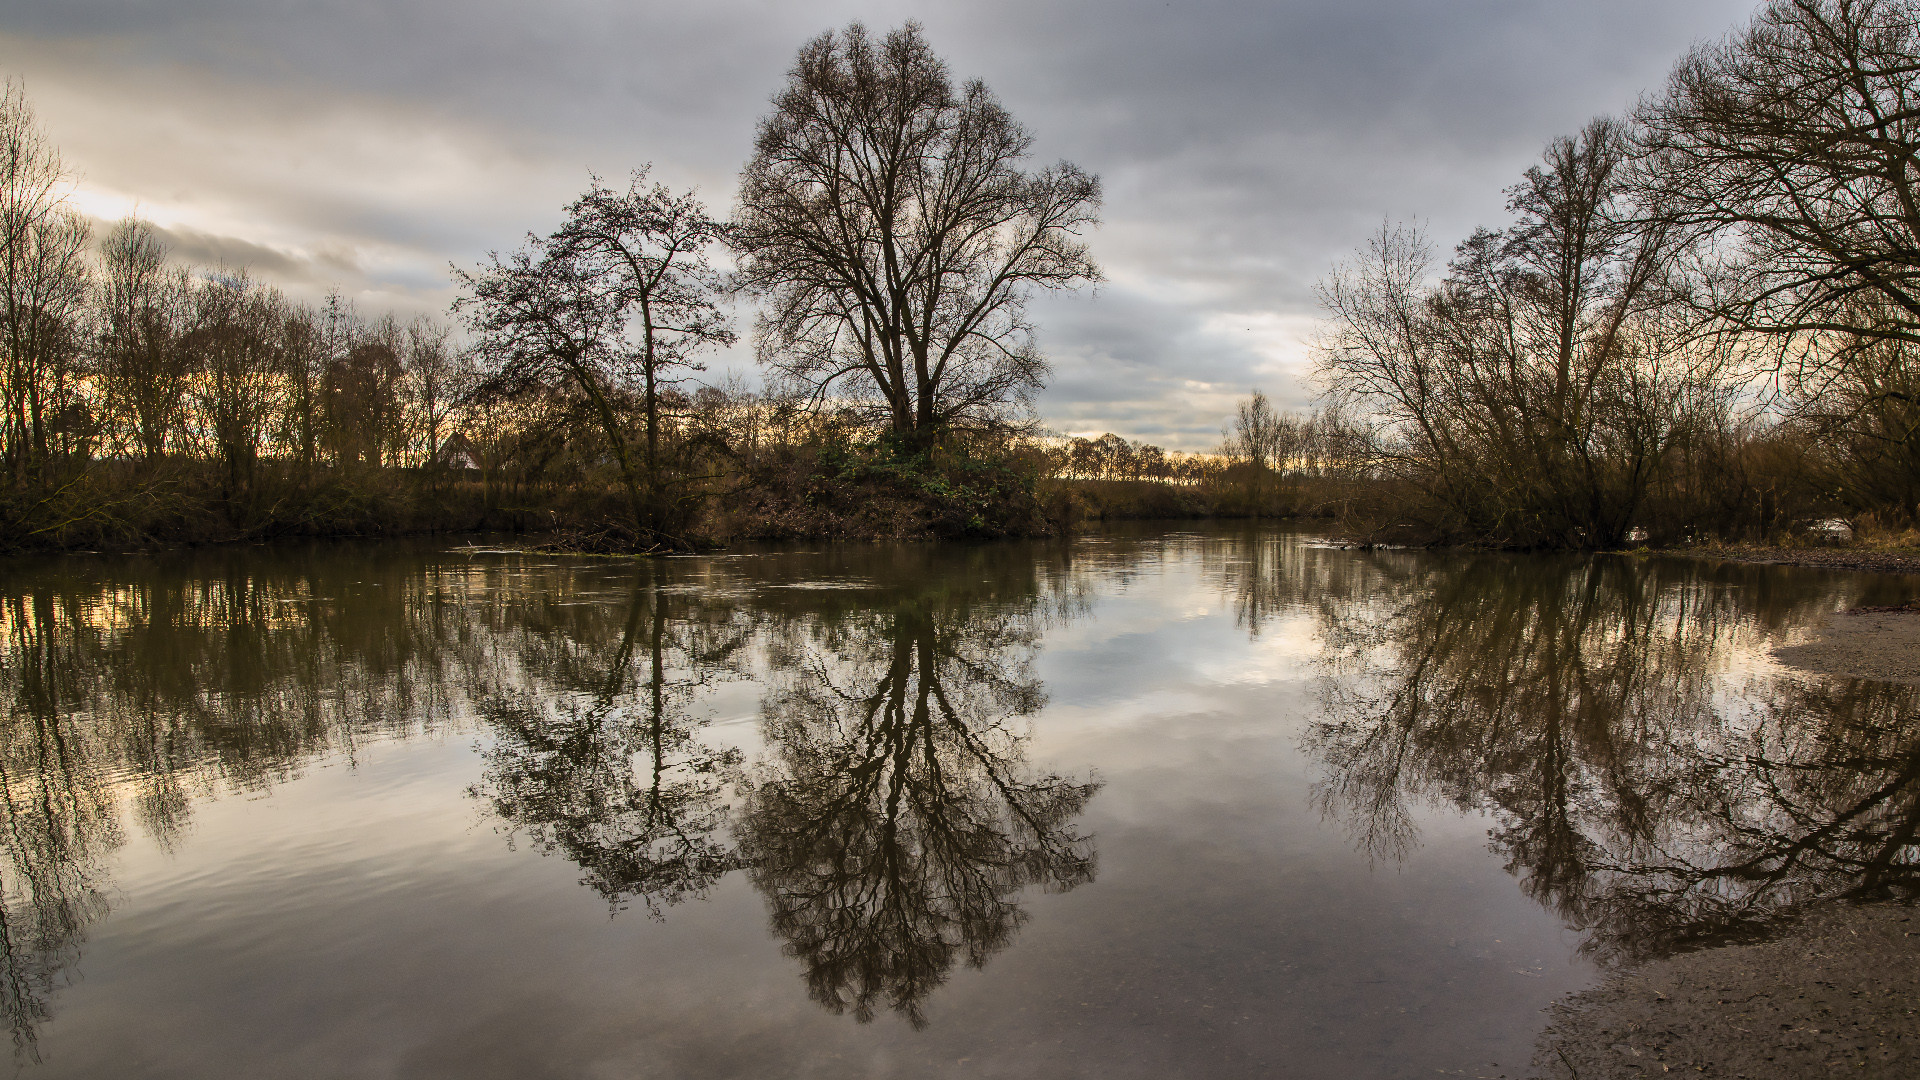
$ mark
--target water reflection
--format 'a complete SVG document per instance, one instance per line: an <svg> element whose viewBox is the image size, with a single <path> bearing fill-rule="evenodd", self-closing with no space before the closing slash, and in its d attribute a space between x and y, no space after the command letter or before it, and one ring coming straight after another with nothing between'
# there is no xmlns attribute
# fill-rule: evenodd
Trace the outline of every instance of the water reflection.
<svg viewBox="0 0 1920 1080"><path fill-rule="evenodd" d="M1054 634L1055 689L1119 683L1138 740L1127 822L1169 781L1202 836L1225 811L1200 799L1232 754L1300 736L1321 779L1312 797L1376 863L1395 863L1419 846L1423 804L1487 813L1492 846L1528 896L1586 931L1596 954L1626 957L1762 929L1819 896L1913 895L1920 810L1920 704L1911 688L1791 677L1751 662L1780 634L1842 604L1901 600L1807 573L1678 563L1345 552L1262 533L1111 536L1069 546L855 549L629 564L409 548L205 553L166 561L15 563L0 596L0 1009L26 1056L107 911L111 870L131 835L185 851L209 798L269 792L384 740L455 734L480 754L449 786L504 834L485 851L532 847L616 908L632 906L684 929L691 897L727 898L728 875L789 956L813 1001L863 1020L893 1012L917 1027L962 965L1015 968L1027 958L1005 956L1043 890L1070 891L1094 880L1096 847L1081 825L1099 788L1085 760L1038 761L1029 729L1046 706L1041 639ZM1155 883L1149 859L1123 884L1167 914L1122 932L1179 940L1195 877ZM1191 711L1167 729L1190 744L1181 775L1152 772L1161 709ZM1258 637L1232 667L1259 675L1224 690L1193 654ZM1282 1002L1297 969L1265 955L1244 984ZM1319 695L1297 729L1299 686L1278 686L1315 649ZM1235 702L1224 750L1204 743L1214 694ZM1166 615L1083 624L1095 598ZM1070 710L1078 746L1097 747L1109 718ZM1163 652L1168 669L1200 689L1153 698ZM1238 918L1259 905L1256 893L1211 898ZM1243 818L1245 831L1322 828L1306 826ZM1097 910L1097 891L1068 902Z"/></svg>
<svg viewBox="0 0 1920 1080"><path fill-rule="evenodd" d="M9 598L0 612L6 631L5 667L0 674L7 684L8 710L0 734L0 895L0 1005L17 1051L33 1057L37 1025L49 1017L51 994L77 960L88 926L107 913L102 858L122 842L113 801L105 795L98 745L69 736L63 718L82 696L81 678L85 669L73 662L78 645L53 597Z"/></svg>
<svg viewBox="0 0 1920 1080"><path fill-rule="evenodd" d="M1019 721L1039 708L1045 696L1030 667L1036 640L1034 601L987 600L934 588L886 604L833 611L805 623L814 647L803 649L763 707L770 752L753 785L741 823L742 848L752 880L768 899L775 930L804 964L810 995L828 1009L868 1020L882 1003L923 1026L923 1002L961 958L977 968L1008 944L1025 917L1017 896L1030 885L1061 892L1092 880L1096 868L1091 843L1073 824L1098 785L1028 769Z"/></svg>
<svg viewBox="0 0 1920 1080"><path fill-rule="evenodd" d="M1706 574L1688 565L1618 559L1525 561L1488 557L1463 561L1381 560L1362 600L1330 599L1321 610L1328 668L1322 716L1309 726L1304 743L1327 769L1316 795L1326 812L1348 824L1359 847L1379 859L1400 859L1418 842L1414 809L1423 799L1490 814L1490 842L1529 895L1589 932L1588 948L1601 956L1634 958L1701 942L1754 935L1816 898L1912 894L1916 886L1916 780L1920 778L1920 704L1912 688L1731 669L1735 656L1758 651L1767 625L1811 623L1831 596L1769 594L1766 574Z"/></svg>
<svg viewBox="0 0 1920 1080"><path fill-rule="evenodd" d="M748 623L661 589L659 581L640 580L625 603L628 616L601 656L591 640L557 648L554 638L533 635L546 649L528 649L520 673L529 683L494 691L477 708L490 734L484 777L473 789L514 832L523 832L544 852L561 854L580 865L587 884L618 908L636 897L658 918L666 907L705 893L721 876L741 865L727 834L729 807L724 798L742 763L738 749L713 747L700 739L703 722L690 712L695 689L738 672L737 659L749 641Z"/></svg>
<svg viewBox="0 0 1920 1080"><path fill-rule="evenodd" d="M124 842L127 817L165 849L189 831L194 797L225 791L259 791L299 775L302 765L320 753L352 750L365 738L430 733L448 724L448 693L472 661L470 636L446 632L445 615L459 603L417 559L403 560L402 589L381 589L354 562L308 562L295 553L229 552L191 558L189 568L136 561L112 578L92 576L98 564L55 560L15 574L0 598L0 798L0 1006L19 1054L33 1060L38 1028L51 1014L53 994L72 974L87 932L109 911L107 861Z"/></svg>
<svg viewBox="0 0 1920 1080"><path fill-rule="evenodd" d="M1046 700L1031 663L1043 622L1072 612L1078 594L1024 551L977 549L957 554L916 548L878 575L871 565L754 590L737 581L709 580L704 590L673 590L657 568L633 587L627 622L600 654L578 640L536 635L529 652L555 658L518 665L522 686L486 697L479 706L491 737L484 780L474 789L512 829L581 866L585 882L617 905L639 897L656 916L740 867L766 898L774 931L802 964L811 996L828 1009L868 1020L882 1007L924 1024L923 1002L960 960L979 967L1009 943L1025 916L1018 897L1028 886L1063 891L1093 878L1093 846L1073 825L1097 785L1028 768L1020 723ZM738 749L710 746L692 709L694 689L749 674L749 644L760 645L763 752L748 776ZM746 794L737 816L726 801L736 787Z"/></svg>
<svg viewBox="0 0 1920 1080"><path fill-rule="evenodd" d="M637 903L658 918L740 868L766 896L772 924L822 1005L866 1019L886 1007L921 1023L925 999L959 961L983 965L1023 923L1022 890L1070 888L1093 877L1092 842L1073 825L1096 785L1030 768L1022 723L1046 698L1031 665L1041 627L1085 602L1065 553L1006 547L622 565L501 557L468 560L391 544L366 555L325 549L212 554L119 565L110 577L86 560L37 564L0 594L0 675L7 711L0 735L0 1007L26 1055L92 924L108 914L108 864L132 822L165 848L185 842L198 798L274 789L326 754L353 757L368 740L473 731L483 764L468 793L491 813L510 842L577 863L584 883L617 908ZM767 687L754 760L714 733L701 696L716 686L749 678Z"/></svg>

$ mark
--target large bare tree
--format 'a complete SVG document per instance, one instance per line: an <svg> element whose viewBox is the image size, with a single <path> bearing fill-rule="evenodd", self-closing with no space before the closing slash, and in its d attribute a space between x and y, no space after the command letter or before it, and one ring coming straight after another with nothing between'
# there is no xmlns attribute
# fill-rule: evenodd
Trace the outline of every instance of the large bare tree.
<svg viewBox="0 0 1920 1080"><path fill-rule="evenodd" d="M1032 138L978 79L958 87L913 22L875 41L858 22L806 44L757 134L755 153L742 174L735 235L744 285L764 303L758 342L763 363L809 390L815 403L831 400L866 409L898 435L923 443L947 425L1005 419L1025 405L1048 373L1026 310L1033 289L1071 288L1101 278L1080 236L1097 218L1099 181L1068 162L1023 172Z"/></svg>
<svg viewBox="0 0 1920 1080"><path fill-rule="evenodd" d="M1701 240L1707 260L1700 299L1734 328L1774 335L1782 345L1798 339L1801 354L1823 334L1920 341L1920 7L1911 0L1771 0L1742 31L1696 49L1677 65L1665 90L1644 102L1637 115L1643 144L1637 184L1650 212Z"/></svg>

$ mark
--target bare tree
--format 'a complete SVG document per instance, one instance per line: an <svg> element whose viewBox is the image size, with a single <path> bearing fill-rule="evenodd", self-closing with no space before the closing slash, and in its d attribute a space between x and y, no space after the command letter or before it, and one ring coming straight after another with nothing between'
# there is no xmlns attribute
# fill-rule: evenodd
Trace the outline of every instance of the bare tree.
<svg viewBox="0 0 1920 1080"><path fill-rule="evenodd" d="M1742 32L1696 49L1676 67L1665 90L1637 110L1644 145L1636 182L1651 212L1705 242L1701 302L1735 328L1791 339L1835 333L1920 341L1920 9L1910 0L1772 0Z"/></svg>
<svg viewBox="0 0 1920 1080"><path fill-rule="evenodd" d="M294 463L308 476L319 462L324 434L324 381L329 355L327 316L306 304L289 307L283 330L280 371L283 381L283 400L277 437ZM337 303L338 293L328 298L330 306Z"/></svg>
<svg viewBox="0 0 1920 1080"><path fill-rule="evenodd" d="M1245 464L1249 483L1250 507L1256 515L1268 506L1265 499L1269 473L1279 477L1282 488L1306 467L1316 436L1316 418L1275 411L1268 397L1256 388L1247 400L1238 405L1233 423L1227 432L1223 450L1228 460ZM1289 503L1278 508L1284 510L1296 509Z"/></svg>
<svg viewBox="0 0 1920 1080"><path fill-rule="evenodd" d="M1696 303L1753 343L1751 350L1782 383L1788 411L1821 466L1811 482L1847 510L1890 509L1909 522L1920 516L1920 371L1912 360L1920 335L1920 7L1911 0L1772 0L1740 33L1695 50L1676 67L1665 90L1639 109L1645 147L1636 179L1650 208L1698 244Z"/></svg>
<svg viewBox="0 0 1920 1080"><path fill-rule="evenodd" d="M495 252L478 272L454 271L464 290L453 309L466 317L478 354L491 370L478 392L484 397L506 398L558 383L578 392L589 404L618 465L635 526L641 526L647 516L640 469L634 461L616 398L631 352L624 332L628 314L622 290L586 252L530 234L525 247L503 256Z"/></svg>
<svg viewBox="0 0 1920 1080"><path fill-rule="evenodd" d="M185 342L194 359L194 402L212 456L222 464L224 472L222 491L232 514L253 491L256 465L278 414L284 389L280 347L289 307L278 292L252 281L244 271L219 270L208 274L195 291L195 323Z"/></svg>
<svg viewBox="0 0 1920 1080"><path fill-rule="evenodd" d="M190 318L191 282L186 269L167 266L167 251L150 223L131 216L116 225L103 241L96 301L100 321L97 366L105 388L109 410L148 465L160 461L182 416L190 370L181 339Z"/></svg>
<svg viewBox="0 0 1920 1080"><path fill-rule="evenodd" d="M1431 258L1417 232L1387 229L1350 265L1320 287L1336 323L1322 350L1323 369L1334 389L1356 400L1382 422L1375 450L1420 498L1439 508L1438 532L1455 537L1529 546L1614 546L1626 537L1676 436L1696 413L1723 406L1720 341L1704 332L1666 285L1674 261L1670 232L1641 218L1623 194L1621 168L1628 147L1620 124L1597 119L1577 137L1556 140L1510 195L1517 221L1504 231L1481 230L1461 246L1438 288L1425 284Z"/></svg>
<svg viewBox="0 0 1920 1080"><path fill-rule="evenodd" d="M402 439L400 391L402 376L402 331L397 320L390 314L365 326L346 349L327 363L322 383L326 427L336 463L349 468L363 461L372 468L394 463Z"/></svg>
<svg viewBox="0 0 1920 1080"><path fill-rule="evenodd" d="M1281 429L1286 419L1273 409L1267 396L1256 388L1247 400L1238 404L1235 418L1227 435L1226 448L1230 456L1246 461L1257 469L1266 469L1276 462Z"/></svg>
<svg viewBox="0 0 1920 1080"><path fill-rule="evenodd" d="M665 523L661 469L662 389L674 380L675 370L701 370L693 355L703 348L730 345L737 339L718 303L722 284L706 253L723 231L691 191L677 196L661 184L645 185L647 168L634 172L625 193L616 193L594 178L588 191L568 208L567 219L551 239L555 249L606 278L608 291L639 320L639 340L628 360L640 376L645 416L644 469L647 525L657 529Z"/></svg>
<svg viewBox="0 0 1920 1080"><path fill-rule="evenodd" d="M978 79L957 88L912 21L876 43L858 22L804 45L771 114L760 123L754 155L742 173L735 237L744 285L766 304L757 332L762 362L807 388L816 404L832 397L867 409L900 436L923 442L950 424L1002 420L1027 402L1048 373L1025 308L1033 288L1071 288L1101 278L1079 235L1098 220L1099 180L1065 161L1031 173L1020 170L1032 138Z"/></svg>
<svg viewBox="0 0 1920 1080"><path fill-rule="evenodd" d="M425 317L418 317L407 326L404 362L408 404L413 414L408 426L416 464L430 464L451 432L454 413L459 402L470 388L471 370L466 353L454 346L450 328Z"/></svg>
<svg viewBox="0 0 1920 1080"><path fill-rule="evenodd" d="M67 175L58 154L38 127L22 86L9 80L0 90L0 339L1 356L0 387L6 414L0 418L0 449L16 483L47 478L61 431L78 418L74 400L80 339L78 321L84 314L87 286L85 260L88 226L66 206Z"/></svg>

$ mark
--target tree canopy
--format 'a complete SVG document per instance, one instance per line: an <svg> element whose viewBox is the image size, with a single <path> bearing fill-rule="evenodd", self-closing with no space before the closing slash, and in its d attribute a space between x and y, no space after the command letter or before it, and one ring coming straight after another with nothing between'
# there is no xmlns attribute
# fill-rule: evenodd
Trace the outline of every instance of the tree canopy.
<svg viewBox="0 0 1920 1080"><path fill-rule="evenodd" d="M1030 173L1021 168L1033 138L978 79L958 86L912 22L876 41L856 22L803 47L771 114L761 122L752 158L742 173L735 237L743 284L765 303L758 334L762 361L821 401L831 398L876 415L897 434L922 439L946 426L1006 421L1026 405L1048 372L1026 310L1032 290L1071 288L1101 279L1080 235L1095 222L1101 193L1097 178L1064 161Z"/></svg>

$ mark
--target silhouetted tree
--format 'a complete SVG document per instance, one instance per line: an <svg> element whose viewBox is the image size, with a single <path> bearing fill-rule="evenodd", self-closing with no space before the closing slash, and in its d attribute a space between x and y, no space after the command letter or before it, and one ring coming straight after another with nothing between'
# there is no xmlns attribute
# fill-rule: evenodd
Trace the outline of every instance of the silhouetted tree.
<svg viewBox="0 0 1920 1080"><path fill-rule="evenodd" d="M159 461L167 450L185 413L190 358L181 341L191 319L191 280L184 268L166 265L166 251L150 223L131 216L116 225L104 240L98 285L99 331L97 368L105 386L107 406L138 454L150 465Z"/></svg>
<svg viewBox="0 0 1920 1080"><path fill-rule="evenodd" d="M1737 329L1778 336L1862 336L1920 343L1920 114L1920 9L1910 0L1771 0L1746 27L1723 40L1697 47L1675 68L1663 93L1648 98L1637 112L1644 154L1635 182L1648 209L1676 229L1711 240L1709 276L1698 299ZM1819 348L1803 355L1817 361Z"/></svg>
<svg viewBox="0 0 1920 1080"><path fill-rule="evenodd" d="M464 290L454 309L466 315L476 353L491 370L479 393L495 398L523 394L532 387L558 384L577 392L587 402L618 465L636 529L647 513L640 469L634 461L616 400L630 353L626 336L627 311L622 291L587 254L530 234L526 246L503 257L495 252L478 272L454 271Z"/></svg>
<svg viewBox="0 0 1920 1080"><path fill-rule="evenodd" d="M645 424L645 525L656 532L668 526L662 478L662 392L680 370L701 370L693 355L705 348L730 345L737 339L717 302L722 284L707 255L723 231L692 193L676 195L660 184L645 186L646 168L634 172L626 192L616 193L594 179L589 190L568 208L566 220L551 239L556 248L594 267L639 323L637 344L628 360L640 377Z"/></svg>
<svg viewBox="0 0 1920 1080"><path fill-rule="evenodd" d="M1480 230L1459 247L1439 288L1428 286L1429 252L1415 231L1387 229L1319 290L1335 321L1322 350L1322 371L1333 387L1379 418L1376 461L1403 482L1412 508L1440 538L1534 546L1619 546L1634 525L1677 438L1706 417L1720 416L1728 393L1720 340L1704 331L1666 285L1674 263L1670 229L1641 219L1625 196L1622 171L1628 145L1622 124L1597 119L1577 137L1557 139L1510 195L1517 222L1502 231Z"/></svg>
<svg viewBox="0 0 1920 1080"><path fill-rule="evenodd" d="M420 316L407 326L404 369L408 387L408 402L413 414L407 426L414 462L423 465L432 464L444 441L453 434L453 422L460 403L471 389L473 375L468 356L454 345L450 328Z"/></svg>
<svg viewBox="0 0 1920 1080"><path fill-rule="evenodd" d="M89 230L83 219L66 205L67 175L58 154L40 130L20 84L9 80L0 91L0 409L0 458L15 484L44 487L52 482L57 458L69 456L75 424L86 417L79 403L82 326L88 295L88 273L85 259Z"/></svg>
<svg viewBox="0 0 1920 1080"><path fill-rule="evenodd" d="M1838 496L1839 509L1854 514L1878 511L1912 523L1920 513L1920 313L1920 9L1910 0L1772 0L1744 28L1723 40L1696 48L1675 69L1664 92L1647 99L1637 112L1643 146L1635 181L1647 210L1694 243L1692 303L1746 340L1745 350L1781 381L1794 435L1812 448L1813 487Z"/></svg>
<svg viewBox="0 0 1920 1080"><path fill-rule="evenodd" d="M1032 139L977 79L957 88L914 22L875 42L859 22L804 45L770 116L761 121L752 158L742 173L734 240L741 255L741 281L766 304L758 332L762 361L809 390L813 401L853 402L884 421L897 436L924 443L947 425L1004 419L1041 386L1047 369L1025 311L1033 288L1071 288L1101 276L1078 236L1096 221L1099 181L1065 161L1030 174L1019 168Z"/></svg>
<svg viewBox="0 0 1920 1080"><path fill-rule="evenodd" d="M254 486L255 468L277 416L286 384L282 377L280 344L290 308L282 295L253 281L244 272L222 271L206 275L194 292L194 325L182 341L193 366L193 398L211 454L223 467L222 493L230 514L243 513Z"/></svg>

